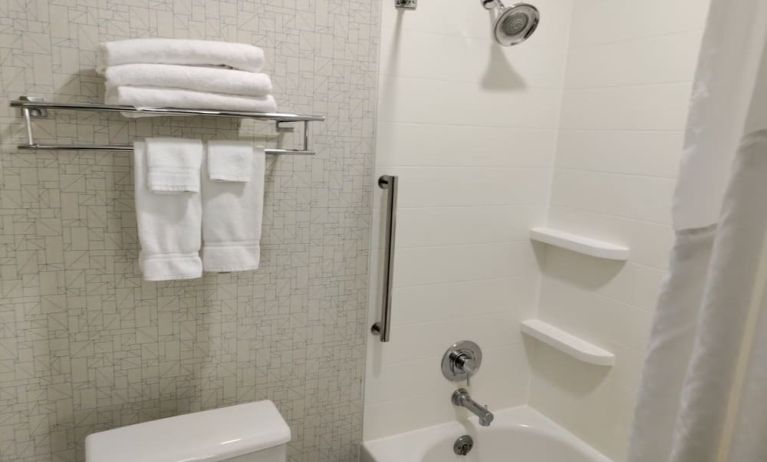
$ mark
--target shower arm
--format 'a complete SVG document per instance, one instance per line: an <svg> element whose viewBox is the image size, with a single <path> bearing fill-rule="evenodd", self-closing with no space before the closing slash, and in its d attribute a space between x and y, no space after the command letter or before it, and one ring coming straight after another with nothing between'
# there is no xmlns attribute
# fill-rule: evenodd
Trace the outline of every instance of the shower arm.
<svg viewBox="0 0 767 462"><path fill-rule="evenodd" d="M481 1L483 7L488 10L491 10L498 7L500 8L504 8L505 7L501 0L480 0L480 3Z"/></svg>

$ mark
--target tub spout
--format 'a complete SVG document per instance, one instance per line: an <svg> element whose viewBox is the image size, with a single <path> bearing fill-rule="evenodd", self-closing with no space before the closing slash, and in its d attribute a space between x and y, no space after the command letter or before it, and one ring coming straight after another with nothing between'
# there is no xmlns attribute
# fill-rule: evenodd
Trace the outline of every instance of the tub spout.
<svg viewBox="0 0 767 462"><path fill-rule="evenodd" d="M495 417L487 408L487 406L483 406L474 401L467 390L463 388L460 388L453 393L452 398L452 403L457 406L463 407L467 409L478 417L481 426L489 426Z"/></svg>

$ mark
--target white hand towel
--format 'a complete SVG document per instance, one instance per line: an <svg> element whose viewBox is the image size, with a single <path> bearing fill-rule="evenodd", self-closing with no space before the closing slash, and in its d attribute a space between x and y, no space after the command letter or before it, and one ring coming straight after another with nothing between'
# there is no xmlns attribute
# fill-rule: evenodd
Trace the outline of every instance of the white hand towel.
<svg viewBox="0 0 767 462"><path fill-rule="evenodd" d="M193 65L204 66L226 66L237 69L254 72L260 71L264 62L264 54L262 49L248 44L201 40L146 38L107 42L100 45L99 56L97 71L103 74L107 67L125 64L148 63Z"/></svg>
<svg viewBox="0 0 767 462"><path fill-rule="evenodd" d="M139 107L168 108L184 108L215 109L233 111L266 112L276 112L276 103L272 95L250 97L191 91L187 90L160 88L123 86L112 88L107 87L106 100L107 104L126 105ZM137 113L132 116L140 116L143 114Z"/></svg>
<svg viewBox="0 0 767 462"><path fill-rule="evenodd" d="M272 83L270 77L266 74L220 68L157 64L127 64L107 68L105 74L108 87L128 86L174 88L213 93L220 93L245 96L264 96L272 93Z"/></svg>
<svg viewBox="0 0 767 462"><path fill-rule="evenodd" d="M253 270L259 268L261 230L263 209L265 162L264 149L255 149L251 157L253 174L249 182L222 182L210 180L208 173L203 171L202 188L203 214L203 248L202 253L203 265L205 272L224 272Z"/></svg>
<svg viewBox="0 0 767 462"><path fill-rule="evenodd" d="M173 138L147 138L146 143L147 183L149 191L160 192L178 192L182 191L195 192L200 192L200 170L203 157L203 145L201 140Z"/></svg>
<svg viewBox="0 0 767 462"><path fill-rule="evenodd" d="M149 190L146 183L146 144L137 141L134 145L134 177L138 235L141 247L139 258L139 264L145 280L154 281L199 278L202 274L202 264L199 254L201 243L201 229L202 207L200 193L186 192L169 194L155 193Z"/></svg>
<svg viewBox="0 0 767 462"><path fill-rule="evenodd" d="M207 160L208 175L209 179L214 181L247 182L252 178L254 149L251 142L233 141L208 141Z"/></svg>

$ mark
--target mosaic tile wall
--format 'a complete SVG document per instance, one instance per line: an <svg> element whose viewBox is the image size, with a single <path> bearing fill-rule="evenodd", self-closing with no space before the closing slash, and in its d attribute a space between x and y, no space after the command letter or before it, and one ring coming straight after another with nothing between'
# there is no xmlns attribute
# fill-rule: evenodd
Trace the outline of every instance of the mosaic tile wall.
<svg viewBox="0 0 767 462"><path fill-rule="evenodd" d="M0 0L0 369L0 461L83 461L83 439L91 432L177 414L262 399L274 400L293 429L290 462L356 461L362 423L368 245L380 2L369 0ZM146 283L137 272L137 242L130 154L109 152L19 152L14 148L24 134L15 110L8 109L8 100L27 94L65 101L100 101L103 81L92 71L97 43L110 39L151 36L217 39L255 43L265 48L279 103L285 110L326 114L329 120L312 128L319 155L313 158L285 157L268 160L262 267L258 272L213 275L187 282ZM273 127L261 124L191 118L127 121L116 115L59 112L51 119L37 123L44 140L123 143L151 134L216 137L252 136L276 144Z"/></svg>

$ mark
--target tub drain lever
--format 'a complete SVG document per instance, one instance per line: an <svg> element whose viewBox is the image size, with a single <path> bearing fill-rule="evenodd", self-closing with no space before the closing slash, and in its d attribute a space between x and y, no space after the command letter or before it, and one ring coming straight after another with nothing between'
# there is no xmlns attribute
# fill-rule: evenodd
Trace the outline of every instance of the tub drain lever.
<svg viewBox="0 0 767 462"><path fill-rule="evenodd" d="M464 435L456 439L453 446L454 453L457 455L464 456L468 454L473 448L474 443L473 438L469 435Z"/></svg>

